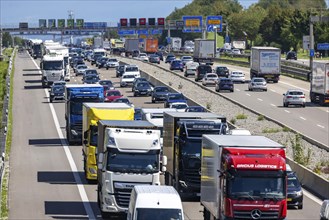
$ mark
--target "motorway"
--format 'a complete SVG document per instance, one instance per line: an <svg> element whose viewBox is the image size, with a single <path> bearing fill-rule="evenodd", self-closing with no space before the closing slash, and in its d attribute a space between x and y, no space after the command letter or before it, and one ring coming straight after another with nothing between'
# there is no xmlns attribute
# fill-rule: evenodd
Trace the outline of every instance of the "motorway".
<svg viewBox="0 0 329 220"><path fill-rule="evenodd" d="M313 139L325 145L329 148L329 107L324 107L311 103L309 97L309 93L310 83L284 76L281 76L279 82L275 84L273 83L268 83L268 92L254 91L248 91L248 83L242 84L235 84L235 92L233 93L222 92L221 94L264 115L268 116ZM306 96L306 108L294 107L288 107L290 108L283 107L283 94L289 89L296 89L298 88L303 90ZM248 68L216 63L214 65L220 65L227 66L230 71L239 70L245 73L246 80L250 80L250 69ZM161 61L160 66L169 70L169 65ZM188 79L195 81L191 75ZM183 75L183 72L175 71L179 74Z"/></svg>
<svg viewBox="0 0 329 220"><path fill-rule="evenodd" d="M101 218L96 199L96 185L88 184L84 178L82 159L81 146L67 146L65 136L64 102L49 103L48 96L48 90L41 87L41 76L37 66L39 62L34 60L26 53L16 55L15 64L13 110L13 139L11 148L9 190L9 219L90 219ZM311 199L312 195L305 193L304 198L304 210L288 209L288 219L319 219L320 201ZM202 219L201 207L199 201L183 201L185 219L192 220ZM149 97L133 97L130 88L119 88L137 107L162 107L163 103L152 104ZM120 80L114 77L115 73L113 69L108 70L100 69L101 79L110 79L116 83ZM71 77L71 83L81 83L80 77Z"/></svg>

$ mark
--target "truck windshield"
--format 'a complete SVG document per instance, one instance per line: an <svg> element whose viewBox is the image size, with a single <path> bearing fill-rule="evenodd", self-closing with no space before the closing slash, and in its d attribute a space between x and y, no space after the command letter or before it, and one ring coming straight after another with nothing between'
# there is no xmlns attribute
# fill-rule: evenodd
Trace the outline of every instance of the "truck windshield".
<svg viewBox="0 0 329 220"><path fill-rule="evenodd" d="M168 209L148 208L137 208L136 211L137 216L137 220L181 220L183 219L181 210L179 209Z"/></svg>
<svg viewBox="0 0 329 220"><path fill-rule="evenodd" d="M152 150L146 153L124 153L112 148L108 148L107 169L109 171L115 172L130 173L154 173L159 172L159 150Z"/></svg>
<svg viewBox="0 0 329 220"><path fill-rule="evenodd" d="M98 127L96 126L90 126L90 146L93 146L97 147L98 130Z"/></svg>
<svg viewBox="0 0 329 220"><path fill-rule="evenodd" d="M82 103L85 102L100 102L100 100L97 96L97 98L87 98L89 99L77 98L73 100L75 101L70 100L69 102L70 108L70 114L81 115L82 115Z"/></svg>
<svg viewBox="0 0 329 220"><path fill-rule="evenodd" d="M196 155L200 156L201 152L201 139L186 139L181 141L181 151L182 155Z"/></svg>
<svg viewBox="0 0 329 220"><path fill-rule="evenodd" d="M249 200L264 199L276 200L277 201L286 198L286 191L285 176L281 175L276 171L261 171L263 172L255 171L238 171L233 175L229 175L227 182L228 182L228 196L233 199L245 199Z"/></svg>
<svg viewBox="0 0 329 220"><path fill-rule="evenodd" d="M44 61L43 64L43 69L46 70L62 70L63 68L63 61Z"/></svg>

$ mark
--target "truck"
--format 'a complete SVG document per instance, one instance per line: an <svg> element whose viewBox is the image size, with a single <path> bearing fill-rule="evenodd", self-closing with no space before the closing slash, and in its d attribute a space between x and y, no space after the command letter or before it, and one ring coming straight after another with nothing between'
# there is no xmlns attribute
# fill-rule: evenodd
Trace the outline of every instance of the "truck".
<svg viewBox="0 0 329 220"><path fill-rule="evenodd" d="M173 52L179 52L181 50L182 44L182 39L178 37L172 37L171 40L171 48Z"/></svg>
<svg viewBox="0 0 329 220"><path fill-rule="evenodd" d="M285 219L287 214L287 181L286 164L285 147L275 142L268 138L262 136L242 135L203 135L202 139L201 178L201 196L200 200L201 204L204 208L204 220L235 219Z"/></svg>
<svg viewBox="0 0 329 220"><path fill-rule="evenodd" d="M62 55L64 59L64 80L66 81L70 81L70 73L69 56L69 49L66 47L62 45L58 44L58 45L47 46L46 49L46 54L53 54Z"/></svg>
<svg viewBox="0 0 329 220"><path fill-rule="evenodd" d="M227 130L227 126L226 117L207 112L164 112L164 117L163 122L164 126L163 145L163 153L167 158L167 163L165 175L165 184L173 186L182 197L196 197L200 196L200 184L201 178L200 174L201 162L201 145L202 135L207 134L226 134Z"/></svg>
<svg viewBox="0 0 329 220"><path fill-rule="evenodd" d="M127 38L125 41L125 56L128 57L132 55L134 51L138 51L139 49L139 39L137 38Z"/></svg>
<svg viewBox="0 0 329 220"><path fill-rule="evenodd" d="M261 77L265 79L267 80L265 81L272 81L276 84L279 80L280 75L281 71L281 51L279 48L271 47L252 47L251 49L250 62L250 78L257 77Z"/></svg>
<svg viewBox="0 0 329 220"><path fill-rule="evenodd" d="M143 47L143 51L146 53L154 53L158 51L158 39L146 38L145 37Z"/></svg>
<svg viewBox="0 0 329 220"><path fill-rule="evenodd" d="M117 215L123 212L127 212L132 188L136 185L160 185L160 152L161 148L160 143L160 132L157 127L147 121L113 120L101 120L98 124L98 132L97 157L98 171L97 178L98 204L103 218L111 217L113 215ZM163 157L162 167L162 171L165 171L166 157Z"/></svg>
<svg viewBox="0 0 329 220"><path fill-rule="evenodd" d="M213 60L215 57L215 44L214 40L199 39L195 39L194 41L195 45L193 53L193 58L194 62L210 64L213 64Z"/></svg>
<svg viewBox="0 0 329 220"><path fill-rule="evenodd" d="M95 49L99 48L103 48L103 41L102 37L94 37L93 40L93 48Z"/></svg>
<svg viewBox="0 0 329 220"><path fill-rule="evenodd" d="M127 217L127 220L136 220L159 219L163 219L184 220L184 215L183 208L180 196L175 189L171 186L138 185L133 188L131 195Z"/></svg>
<svg viewBox="0 0 329 220"><path fill-rule="evenodd" d="M126 103L83 103L82 120L83 122L82 127L83 137L82 146L82 150L84 166L85 177L87 181L92 182L97 180L97 171L96 154L97 144L98 122L100 120L134 120L134 108Z"/></svg>
<svg viewBox="0 0 329 220"><path fill-rule="evenodd" d="M66 136L67 140L70 145L77 144L81 145L82 141L82 111L83 107L82 106L84 102L104 102L104 89L102 85L96 84L65 84L65 109L66 131Z"/></svg>
<svg viewBox="0 0 329 220"><path fill-rule="evenodd" d="M42 45L42 40L38 39L32 39L31 42L31 55L34 59L41 58L42 58L43 54Z"/></svg>
<svg viewBox="0 0 329 220"><path fill-rule="evenodd" d="M324 105L329 104L329 63L327 62L313 62L313 66L312 73L311 81L310 98L311 102L315 103L319 103L320 105Z"/></svg>
<svg viewBox="0 0 329 220"><path fill-rule="evenodd" d="M50 86L56 81L64 80L65 74L65 68L64 57L61 55L57 55L55 52L54 54L44 55L41 60L40 63L40 68L42 73L41 78L42 87L48 87Z"/></svg>

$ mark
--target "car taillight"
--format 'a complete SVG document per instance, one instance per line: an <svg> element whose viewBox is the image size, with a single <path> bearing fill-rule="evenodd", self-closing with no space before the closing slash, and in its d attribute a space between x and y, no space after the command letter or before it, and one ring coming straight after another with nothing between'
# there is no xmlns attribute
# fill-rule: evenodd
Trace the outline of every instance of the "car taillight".
<svg viewBox="0 0 329 220"><path fill-rule="evenodd" d="M300 98L305 98L305 96L301 96Z"/></svg>
<svg viewBox="0 0 329 220"><path fill-rule="evenodd" d="M292 96L287 96L287 98L292 98Z"/></svg>

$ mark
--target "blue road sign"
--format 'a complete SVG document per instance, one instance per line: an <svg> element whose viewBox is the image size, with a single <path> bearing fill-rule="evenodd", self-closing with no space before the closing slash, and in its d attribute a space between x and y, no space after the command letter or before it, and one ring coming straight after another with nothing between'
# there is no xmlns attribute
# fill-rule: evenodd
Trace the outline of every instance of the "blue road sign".
<svg viewBox="0 0 329 220"><path fill-rule="evenodd" d="M142 29L144 30L136 30L136 33L139 35L148 35L148 30L146 29Z"/></svg>
<svg viewBox="0 0 329 220"><path fill-rule="evenodd" d="M218 28L215 30L218 32L222 32L222 16L207 16L206 21L207 28L207 32L214 32L214 27Z"/></svg>
<svg viewBox="0 0 329 220"><path fill-rule="evenodd" d="M202 16L183 16L182 19L184 23L184 27L182 31L185 33L198 33L202 32Z"/></svg>
<svg viewBox="0 0 329 220"><path fill-rule="evenodd" d="M135 34L135 30L118 30L118 34L121 35L134 35Z"/></svg>
<svg viewBox="0 0 329 220"><path fill-rule="evenodd" d="M152 35L161 34L162 34L162 29L153 29L151 32Z"/></svg>
<svg viewBox="0 0 329 220"><path fill-rule="evenodd" d="M89 29L96 28L106 28L107 26L107 22L84 22L84 28L91 28Z"/></svg>
<svg viewBox="0 0 329 220"><path fill-rule="evenodd" d="M314 52L315 54L314 50L315 49L310 49L310 57L314 57Z"/></svg>
<svg viewBox="0 0 329 220"><path fill-rule="evenodd" d="M166 37L167 44L170 44L171 42L171 38L170 37Z"/></svg>
<svg viewBox="0 0 329 220"><path fill-rule="evenodd" d="M317 46L317 50L329 50L329 43L318 43Z"/></svg>

